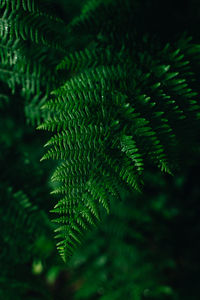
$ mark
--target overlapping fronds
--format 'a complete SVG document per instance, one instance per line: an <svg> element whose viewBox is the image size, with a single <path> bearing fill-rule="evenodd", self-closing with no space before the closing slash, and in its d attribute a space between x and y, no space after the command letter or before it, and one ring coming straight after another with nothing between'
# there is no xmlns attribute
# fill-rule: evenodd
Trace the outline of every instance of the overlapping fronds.
<svg viewBox="0 0 200 300"><path fill-rule="evenodd" d="M39 111L39 107L43 104L43 99L56 84L56 74L55 67L58 62L65 52L66 40L66 27L64 21L57 17L54 11L54 5L52 1L23 0L10 0L6 1L1 1L0 8L0 60L0 79L8 84L14 94L16 85L22 86L22 95L27 99L27 105L35 106L34 109ZM32 114L27 116L32 123L38 123L39 118ZM33 100L37 97L37 103Z"/></svg>
<svg viewBox="0 0 200 300"><path fill-rule="evenodd" d="M59 239L58 248L64 259L68 257L76 246L81 242L84 230L99 221L99 213L101 205L109 212L109 197L119 197L118 186L128 186L134 189L141 190L143 173L148 165L152 165L165 172L172 173L178 164L181 156L188 152L191 142L194 146L198 133L195 129L200 117L200 107L198 101L198 88L195 70L196 59L199 55L199 46L191 43L189 39L180 40L175 47L169 44L162 48L151 50L149 38L145 37L139 44L129 45L129 50L124 44L112 53L109 47L103 50L100 56L96 55L98 51L91 53L87 50L78 52L73 56L68 57L59 65L59 69L64 68L73 75L63 85L52 93L52 98L44 106L50 113L51 117L38 128L56 132L46 145L49 149L42 159L54 159L59 161L59 165L53 176L53 180L61 183L52 193L62 194L62 198L55 207L53 211L60 216L55 220L60 224L57 230Z"/></svg>
<svg viewBox="0 0 200 300"><path fill-rule="evenodd" d="M7 1L2 1L0 6L1 12L1 35L10 35L13 39L20 38L23 40L30 40L37 44L42 44L47 46L56 48L61 49L64 42L62 39L63 38L62 34L64 33L65 25L63 21L57 17L54 17L52 13L48 14L48 1L43 2L34 0L23 1L19 0L11 0ZM43 7L46 8L43 13ZM58 29L60 34L58 35Z"/></svg>

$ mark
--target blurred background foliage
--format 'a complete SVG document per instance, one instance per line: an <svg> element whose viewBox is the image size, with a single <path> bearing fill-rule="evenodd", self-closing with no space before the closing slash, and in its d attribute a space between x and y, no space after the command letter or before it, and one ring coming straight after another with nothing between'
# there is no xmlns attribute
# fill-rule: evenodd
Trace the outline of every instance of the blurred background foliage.
<svg viewBox="0 0 200 300"><path fill-rule="evenodd" d="M69 299L112 300L130 299L135 300L168 300L196 300L200 298L199 283L200 224L199 219L200 210L199 157L191 157L183 168L173 176L163 175L152 169L145 173L145 186L143 194L132 192L121 191L122 199L120 203L113 201L111 213L94 231L88 233L85 243L75 253L70 261L65 265L57 254L53 237L53 226L50 220L49 211L53 205L49 200L51 187L49 181L54 165L46 162L42 167L39 161L43 154L42 144L46 141L47 134L36 132L34 127L27 123L24 111L24 100L22 94L16 89L14 96L8 87L0 81L0 164L1 168L0 179L0 268L0 299L9 300L15 299L24 300L42 299L61 300ZM149 32L164 41L172 41L180 34L187 30L199 43L200 4L198 0L178 1L136 0L138 10L137 21L141 32ZM60 17L70 20L79 12L84 1L72 1L60 0L55 2L55 8Z"/></svg>

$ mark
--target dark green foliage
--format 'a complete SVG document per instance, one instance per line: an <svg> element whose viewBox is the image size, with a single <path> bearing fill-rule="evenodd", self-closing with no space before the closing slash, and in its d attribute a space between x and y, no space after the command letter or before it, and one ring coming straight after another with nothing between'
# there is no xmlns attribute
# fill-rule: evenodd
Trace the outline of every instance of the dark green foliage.
<svg viewBox="0 0 200 300"><path fill-rule="evenodd" d="M29 268L23 266L33 263L33 258L40 257L41 259L41 251L36 244L45 239L45 243L48 242L50 231L50 224L45 213L41 211L35 206L32 205L25 194L21 191L13 193L12 188L6 188L4 185L4 188L0 190L0 197L1 211L0 215L1 233L0 235L1 239L1 249L0 262L2 270L0 277L0 297L3 299L26 299L26 294L28 290L32 290L42 295L43 288L40 283L35 282L33 275L31 280ZM23 272L18 273L18 268L23 268ZM8 203L5 207L4 203Z"/></svg>
<svg viewBox="0 0 200 300"><path fill-rule="evenodd" d="M84 299L183 300L188 299L195 300L198 293L195 283L181 289L181 280L189 282L186 273L198 275L195 267L198 250L192 260L181 238L182 227L186 235L199 239L199 226L191 220L196 220L199 208L193 194L194 208L187 207L185 194L178 193L175 199L178 181L172 177L177 171L182 172L184 179L190 183L187 168L199 159L199 130L200 108L199 99L200 45L196 28L188 34L184 33L180 23L175 30L176 18L181 19L180 11L171 13L171 19L164 25L175 4L170 1L164 14L158 0L144 1L118 0L60 1L48 0L1 0L0 5L0 162L1 168L0 181L0 214L1 240L0 263L2 270L0 277L0 298L7 300L18 299L65 299L70 289L74 299ZM57 248L68 267L63 265L56 251L52 231L56 231ZM69 279L69 284L59 284L61 274ZM49 211L57 215L53 222L49 222ZM53 195L53 201L49 201L49 190ZM192 236L192 223L196 231ZM156 6L160 7L159 14L155 10ZM180 186L185 189L184 181ZM185 202L179 201L182 196Z"/></svg>
<svg viewBox="0 0 200 300"><path fill-rule="evenodd" d="M64 22L53 13L52 1L35 1L14 0L12 1L2 1L0 7L1 18L0 21L0 35L1 39L0 46L0 56L1 60L0 73L0 79L8 84L14 94L16 85L22 85L21 94L26 97L25 112L27 117L30 122L39 124L39 122L42 117L40 113L40 108L44 101L45 97L53 86L55 86L56 77L55 70L56 65L64 54L64 49L66 41L65 37L66 31Z"/></svg>
<svg viewBox="0 0 200 300"><path fill-rule="evenodd" d="M105 9L104 16L108 27L102 26L98 18L94 25L87 8L83 9L79 20L69 25L71 31L77 26L95 29L96 39L96 44L69 55L59 64L58 69L65 70L68 78L63 85L51 93L53 97L42 107L49 111L50 117L38 128L57 132L45 146L51 146L42 159L57 159L60 163L53 176L53 180L62 183L52 192L56 194L62 194L61 198L53 211L60 215L55 221L61 224L57 237L61 239L57 246L63 258L70 256L77 244L81 243L83 232L99 220L99 203L109 212L110 197L119 198L119 193L118 189L126 184L132 188L141 190L143 172L150 164L169 173L173 173L182 157L187 156L195 145L198 134L194 129L198 126L200 114L198 100L198 89L197 80L199 72L197 65L199 65L200 49L199 45L191 43L191 38L184 37L177 41L173 46L168 43L164 47L157 44L153 45L153 41L145 35L141 40L136 33L132 33L132 18L127 17L127 10L132 5L127 2L120 13L121 18L120 23L121 31L115 36L119 29L118 6L113 5L92 7L92 17L95 13L101 15L101 9ZM111 13L115 16L112 20L113 31L110 35L111 24L109 17ZM121 40L119 44L119 34L121 34Z"/></svg>
<svg viewBox="0 0 200 300"><path fill-rule="evenodd" d="M0 138L0 163L1 167L0 182L0 225L1 229L0 234L0 263L1 267L0 282L0 298L8 300L15 299L24 300L28 298L28 293L31 291L44 299L49 299L49 295L44 292L45 285L41 282L33 275L32 268L36 261L46 260L52 253L54 249L54 244L52 240L52 231L53 229L47 214L49 206L44 200L48 200L48 194L49 190L46 181L48 172L46 167L42 172L38 161L41 154L41 150L38 146L38 140L30 127L26 124L23 111L24 105L18 91L12 96L7 86L1 83L1 87L0 128L1 133ZM31 151L34 147L35 151Z"/></svg>
<svg viewBox="0 0 200 300"><path fill-rule="evenodd" d="M173 178L167 175L162 176L157 172L145 173L145 185L143 194L132 193L122 195L124 201L116 203L110 215L105 219L103 224L87 235L85 244L76 252L70 261L70 266L72 281L76 289L75 299L135 299L140 300L171 299L190 299L195 300L199 294L198 289L198 273L199 265L198 260L200 245L199 239L200 233L198 218L200 208L199 203L200 191L198 181L194 176L197 166L188 172L180 174Z"/></svg>
<svg viewBox="0 0 200 300"><path fill-rule="evenodd" d="M1 193L1 207L3 207L3 201L5 201L10 205L1 210L1 221L3 225L1 228L2 241L4 246L1 256L4 260L5 264L5 258L9 259L7 263L11 262L10 260L13 259L14 263L21 263L26 262L31 254L31 246L33 246L33 242L35 239L35 235L39 235L42 234L41 229L41 224L45 223L45 215L38 211L37 207L32 205L25 194L21 191L14 193L10 187L5 190L5 186ZM23 249L26 249L28 257L25 257L24 255ZM9 253L9 251L13 251L13 253ZM5 246L8 245L8 247Z"/></svg>
<svg viewBox="0 0 200 300"><path fill-rule="evenodd" d="M158 213L162 211L165 205L165 198L159 208L155 207L158 199L148 198L148 205L145 199L146 197L145 192L141 198L135 192L133 200L130 195L124 195L123 203L118 202L114 207L110 216L105 220L103 225L90 234L86 241L88 246L82 247L72 258L70 265L73 272L73 281L77 280L76 272L80 273L82 281L80 288L76 294L75 299L99 299L103 300L110 299L132 299L136 300L149 299L177 299L176 294L173 289L162 274L168 269L173 272L175 262L169 258L165 257L165 253L159 254L159 246L156 242L156 237L154 231L158 221L155 217ZM160 216L159 225L162 231L167 230L162 224L167 221L172 221L178 212L165 208L166 212L166 216ZM154 261L156 256L156 263L151 263ZM95 237L95 245L93 242Z"/></svg>

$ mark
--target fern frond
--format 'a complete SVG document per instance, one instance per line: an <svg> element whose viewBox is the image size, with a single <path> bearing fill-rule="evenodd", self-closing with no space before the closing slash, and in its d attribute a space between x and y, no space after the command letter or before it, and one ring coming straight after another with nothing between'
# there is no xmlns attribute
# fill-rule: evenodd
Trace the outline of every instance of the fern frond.
<svg viewBox="0 0 200 300"><path fill-rule="evenodd" d="M118 47L111 60L106 59L107 54L110 50L109 46L102 54L105 59L105 66L102 59L85 50L70 56L61 63L58 68L71 72L71 77L59 88L52 93L52 98L44 106L52 115L38 128L57 132L45 146L51 147L42 159L58 159L61 163L53 175L53 180L60 182L60 186L54 193L66 194L54 212L62 215L62 223L67 224L59 227L59 238L66 240L57 246L63 257L67 258L77 244L75 236L77 232L69 233L74 221L82 236L85 229L91 226L99 216L97 212L98 207L103 206L109 213L109 197L120 197L114 183L117 177L118 186L129 186L140 191L143 183L143 173L149 164L171 174L174 170L183 147L187 148L185 140L194 142L197 137L194 126L198 124L200 107L198 101L195 86L191 84L190 74L193 69L193 57L185 59L185 49L174 49L170 44L154 53L150 51L134 51L131 55L124 46ZM139 47L146 50L150 42L144 38ZM89 202L95 203L95 209ZM194 49L200 49L193 45ZM89 195L86 199L85 195Z"/></svg>
<svg viewBox="0 0 200 300"><path fill-rule="evenodd" d="M56 87L56 72L55 67L58 62L65 52L66 42L66 26L63 20L59 19L53 11L53 1L44 1L30 0L26 1L18 0L1 1L0 11L1 15L0 22L0 56L1 60L0 69L0 79L7 83L14 94L17 84L22 87L21 93L26 98L27 104L26 110L30 111L29 104L36 111L38 110L38 103L42 104L44 97L48 95L53 86ZM34 113L29 116L28 121L34 123L38 124L42 118L38 114ZM38 98L36 103L36 97Z"/></svg>

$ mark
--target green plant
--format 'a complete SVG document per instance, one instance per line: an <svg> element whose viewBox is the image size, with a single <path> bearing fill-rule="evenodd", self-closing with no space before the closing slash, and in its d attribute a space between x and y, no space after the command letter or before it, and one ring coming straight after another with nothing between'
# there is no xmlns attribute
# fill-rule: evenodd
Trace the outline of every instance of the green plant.
<svg viewBox="0 0 200 300"><path fill-rule="evenodd" d="M69 25L70 31L86 27L87 32L92 29L91 35L95 40L95 45L89 40L88 47L69 55L58 65L58 69L66 73L68 77L60 87L52 92L52 98L43 107L51 115L38 128L56 133L45 145L51 147L42 159L55 159L59 161L59 165L55 171L52 179L60 184L54 189L53 194L61 194L61 199L52 211L60 215L56 220L60 225L57 230L59 239L58 248L62 256L66 258L72 254L74 249L81 241L84 231L99 220L99 204L109 212L109 205L111 197L118 201L120 197L119 189L126 185L141 191L143 171L151 165L169 173L173 172L184 149L184 156L194 146L198 133L194 131L199 121L198 87L195 79L198 73L196 66L199 62L199 45L193 44L190 38L183 37L173 46L169 44L163 47L155 44L146 36L141 40L136 33L132 31L132 16L127 15L131 5L128 1L125 5L112 3L107 6L102 4L89 10L84 7L81 15ZM92 20L95 14L102 16L108 20L103 27L101 17Z"/></svg>
<svg viewBox="0 0 200 300"><path fill-rule="evenodd" d="M0 6L0 39L1 132L0 141L3 151L0 157L3 172L2 179L1 196L9 204L2 213L2 224L8 224L8 232L2 233L8 243L8 249L12 248L13 243L28 250L23 256L25 263L48 258L54 253L50 250L46 257L39 246L39 254L35 253L40 228L46 230L50 246L53 250L53 243L50 232L54 229L58 238L57 247L64 261L68 262L78 245L82 244L88 231L95 226L99 227L102 220L102 232L112 221L112 212L126 223L120 242L124 252L131 246L135 259L130 257L124 265L126 270L128 261L142 270L142 260L146 261L144 268L144 276L150 277L151 272L155 275L150 283L142 282L138 291L132 290L114 294L114 287L118 285L118 278L103 288L109 291L100 299L118 299L125 296L135 300L141 298L146 285L154 286L159 277L148 262L151 258L148 251L140 255L138 238L134 247L123 241L124 235L130 238L129 223L135 221L135 215L128 212L135 208L128 202L128 207L119 206L126 193L143 192L146 173L161 171L171 175L189 165L199 152L199 125L200 111L199 98L200 44L187 34L180 33L178 38L163 37L161 32L156 36L141 18L145 12L141 1L119 0L62 1L44 0L2 0ZM18 242L13 239L9 232L16 218L20 219ZM165 292L172 296L172 290L161 281L157 294L152 295L155 299ZM17 254L5 250L2 254L2 262L8 252L8 261L11 256L14 264L22 263L21 257L17 258ZM48 222L48 210L57 214L53 225ZM53 206L48 199L50 187L57 203ZM26 238L27 246L23 246L22 234L33 235L33 239ZM47 152L43 153L42 145L46 139ZM7 168L7 160L15 171L15 174ZM84 297L95 297L97 292L93 291ZM130 286L136 275L136 271L130 279ZM117 270L118 266L111 265L112 271ZM40 158L51 162L39 163ZM32 219L32 213L35 208L37 212ZM105 215L111 211L110 219ZM159 211L166 211L162 205ZM28 217L30 224L25 225ZM48 180L52 169L51 180ZM21 297L27 297L22 292ZM148 4L144 0L144 7ZM96 238L98 243L98 232Z"/></svg>

